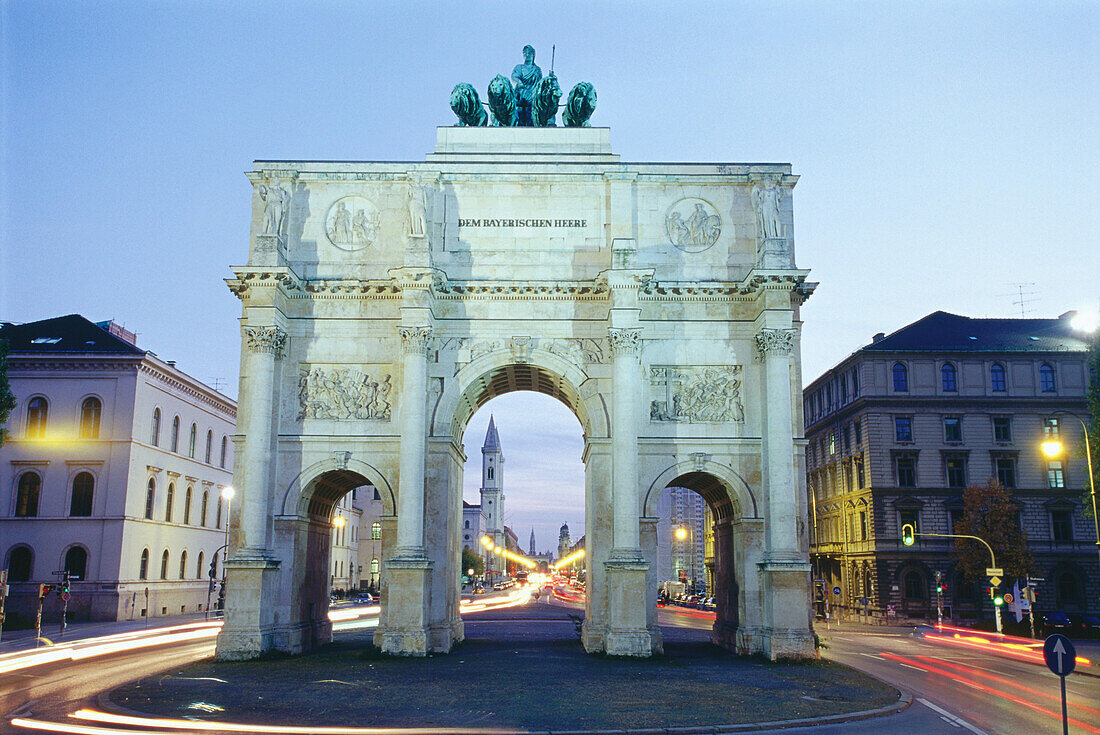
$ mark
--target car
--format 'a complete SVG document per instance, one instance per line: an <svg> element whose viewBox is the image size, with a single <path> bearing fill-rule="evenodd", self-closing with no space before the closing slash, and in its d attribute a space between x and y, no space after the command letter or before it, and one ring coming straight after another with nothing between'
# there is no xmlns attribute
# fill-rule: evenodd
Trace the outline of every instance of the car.
<svg viewBox="0 0 1100 735"><path fill-rule="evenodd" d="M355 599L355 604L369 604L375 602L374 596L368 592L360 592Z"/></svg>
<svg viewBox="0 0 1100 735"><path fill-rule="evenodd" d="M1072 624L1066 613L1062 612L1052 612L1043 615L1043 627L1049 630L1068 630Z"/></svg>
<svg viewBox="0 0 1100 735"><path fill-rule="evenodd" d="M476 585L473 589L472 594L476 595L485 594L485 590L484 586L480 585Z"/></svg>

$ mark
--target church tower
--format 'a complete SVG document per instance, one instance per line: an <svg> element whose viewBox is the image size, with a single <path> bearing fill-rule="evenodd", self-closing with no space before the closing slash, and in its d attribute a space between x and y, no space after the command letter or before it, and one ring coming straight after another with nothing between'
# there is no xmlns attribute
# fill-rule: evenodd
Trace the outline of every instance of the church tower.
<svg viewBox="0 0 1100 735"><path fill-rule="evenodd" d="M536 546L536 542L534 529L532 528L530 537L529 548L529 554L532 558L537 555Z"/></svg>
<svg viewBox="0 0 1100 735"><path fill-rule="evenodd" d="M560 529L558 547L558 559L561 559L568 555L572 544L569 529L567 523L563 523Z"/></svg>
<svg viewBox="0 0 1100 735"><path fill-rule="evenodd" d="M482 511L486 518L486 533L499 545L503 546L504 516L503 472L504 458L493 416L491 415L482 451L483 459L482 484L480 491Z"/></svg>

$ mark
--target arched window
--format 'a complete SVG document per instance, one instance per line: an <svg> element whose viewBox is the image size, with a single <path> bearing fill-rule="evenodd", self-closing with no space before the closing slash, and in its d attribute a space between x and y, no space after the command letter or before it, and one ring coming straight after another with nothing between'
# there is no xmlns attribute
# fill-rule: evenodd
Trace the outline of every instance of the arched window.
<svg viewBox="0 0 1100 735"><path fill-rule="evenodd" d="M88 397L83 402L81 408L79 438L98 438L100 430L100 422L102 407L101 401L95 397Z"/></svg>
<svg viewBox="0 0 1100 735"><path fill-rule="evenodd" d="M211 464L212 460L213 436L213 432L209 429L206 437L205 456L205 464Z"/></svg>
<svg viewBox="0 0 1100 735"><path fill-rule="evenodd" d="M1042 392L1055 392L1056 388L1055 371L1054 367L1047 363L1040 365L1039 373L1040 377L1040 388Z"/></svg>
<svg viewBox="0 0 1100 735"><path fill-rule="evenodd" d="M147 487L147 492L145 510L145 518L151 520L153 517L153 513L155 505L155 479L150 477Z"/></svg>
<svg viewBox="0 0 1100 735"><path fill-rule="evenodd" d="M895 392L908 392L908 382L907 369L905 365L899 362L894 364L892 371L893 381L893 388Z"/></svg>
<svg viewBox="0 0 1100 735"><path fill-rule="evenodd" d="M90 472L79 472L72 482L72 494L70 508L70 516L76 516L87 517L92 515L94 479Z"/></svg>
<svg viewBox="0 0 1100 735"><path fill-rule="evenodd" d="M190 524L190 519L192 500L193 491L191 487L188 487L185 494L185 501L183 517L183 523L186 525Z"/></svg>
<svg viewBox="0 0 1100 735"><path fill-rule="evenodd" d="M30 439L41 438L45 438L46 428L48 413L48 403L44 397L38 396L31 399L28 404L26 427L26 438Z"/></svg>
<svg viewBox="0 0 1100 735"><path fill-rule="evenodd" d="M33 561L33 555L31 550L28 546L20 545L11 549L7 560L8 578L8 582L27 582L31 580Z"/></svg>
<svg viewBox="0 0 1100 735"><path fill-rule="evenodd" d="M197 558L196 571L196 579L202 579L204 572L204 553L200 551Z"/></svg>
<svg viewBox="0 0 1100 735"><path fill-rule="evenodd" d="M219 465L222 469L226 467L227 454L227 436L223 436L221 442L220 456L220 460Z"/></svg>
<svg viewBox="0 0 1100 735"><path fill-rule="evenodd" d="M180 424L179 416L178 415L173 418L171 430L170 445L171 451L178 454L178 444Z"/></svg>
<svg viewBox="0 0 1100 735"><path fill-rule="evenodd" d="M197 425L193 423L190 430L189 439L189 452L188 454L189 458L195 458L197 431Z"/></svg>
<svg viewBox="0 0 1100 735"><path fill-rule="evenodd" d="M493 467L490 465L487 469L487 479L493 479L493 475L494 471Z"/></svg>
<svg viewBox="0 0 1100 735"><path fill-rule="evenodd" d="M469 520L465 520L467 521L464 521L464 527L465 529L469 529L470 528L470 524Z"/></svg>
<svg viewBox="0 0 1100 735"><path fill-rule="evenodd" d="M37 517L41 482L39 475L33 472L26 472L19 478L17 494L16 510L15 515L19 517Z"/></svg>
<svg viewBox="0 0 1100 735"><path fill-rule="evenodd" d="M186 577L186 570L187 554L186 550L181 553L179 569L179 579L184 580Z"/></svg>
<svg viewBox="0 0 1100 735"><path fill-rule="evenodd" d="M990 368L990 379L992 392L1002 392L1006 391L1006 375L1004 367L1000 364L994 363Z"/></svg>
<svg viewBox="0 0 1100 735"><path fill-rule="evenodd" d="M371 528L371 540L381 540L381 524L378 522L373 522Z"/></svg>
<svg viewBox="0 0 1100 735"><path fill-rule="evenodd" d="M172 522L174 501L174 491L175 493L174 483L170 483L167 492L166 499L165 522Z"/></svg>
<svg viewBox="0 0 1100 735"><path fill-rule="evenodd" d="M924 600L926 592L926 587L923 576L918 572L914 570L907 571L903 578L904 599L913 601Z"/></svg>
<svg viewBox="0 0 1100 735"><path fill-rule="evenodd" d="M217 503L216 516L216 528L220 529L222 526L223 500L219 495Z"/></svg>
<svg viewBox="0 0 1100 735"><path fill-rule="evenodd" d="M200 512L200 520L199 525L205 527L207 520L208 505L209 495L208 491L204 491L202 498Z"/></svg>
<svg viewBox="0 0 1100 735"><path fill-rule="evenodd" d="M164 580L167 579L169 559L169 552L166 548L163 552L161 560L160 579Z"/></svg>
<svg viewBox="0 0 1100 735"><path fill-rule="evenodd" d="M152 419L150 443L154 446L159 446L159 435L161 419L161 412L159 407L154 409Z"/></svg>
<svg viewBox="0 0 1100 735"><path fill-rule="evenodd" d="M139 571L139 580L146 580L148 577L149 551L146 547L141 553Z"/></svg>
<svg viewBox="0 0 1100 735"><path fill-rule="evenodd" d="M947 363L942 366L941 371L942 390L945 392L957 392L957 372L955 367L952 363Z"/></svg>
<svg viewBox="0 0 1100 735"><path fill-rule="evenodd" d="M88 556L87 552L83 547L77 546L73 546L66 552L64 563L64 570L68 572L71 580L78 581L82 581L86 578L87 560Z"/></svg>

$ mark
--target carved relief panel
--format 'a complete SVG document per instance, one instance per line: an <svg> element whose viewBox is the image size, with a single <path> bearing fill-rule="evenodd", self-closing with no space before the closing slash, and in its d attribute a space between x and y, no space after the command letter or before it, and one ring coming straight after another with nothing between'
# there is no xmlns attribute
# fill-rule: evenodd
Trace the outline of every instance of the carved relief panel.
<svg viewBox="0 0 1100 735"><path fill-rule="evenodd" d="M745 420L741 399L742 369L740 365L727 366L651 366L649 371L650 393L650 420L656 422L709 423L739 422Z"/></svg>
<svg viewBox="0 0 1100 735"><path fill-rule="evenodd" d="M392 376L384 368L371 366L317 365L300 364L298 386L298 419L359 420L389 421L391 416L391 394L393 386Z"/></svg>

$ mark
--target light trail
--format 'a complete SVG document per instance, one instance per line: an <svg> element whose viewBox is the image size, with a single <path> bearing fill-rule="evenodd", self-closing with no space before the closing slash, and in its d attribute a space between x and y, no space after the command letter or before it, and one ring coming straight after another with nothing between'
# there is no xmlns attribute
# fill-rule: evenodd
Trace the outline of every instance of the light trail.
<svg viewBox="0 0 1100 735"><path fill-rule="evenodd" d="M1035 648L1034 641L1030 641L1028 645L1013 643L1004 643L984 637L972 635L963 635L958 632L951 635L926 634L922 637L926 640L974 649L989 653L1013 658L1035 664L1045 664L1043 653ZM1087 658L1079 656L1075 658L1079 666L1090 667L1092 662Z"/></svg>
<svg viewBox="0 0 1100 735"><path fill-rule="evenodd" d="M585 551L583 548L562 558L550 565L553 568L560 569L574 561L581 558L585 555Z"/></svg>
<svg viewBox="0 0 1100 735"><path fill-rule="evenodd" d="M493 552L505 558L516 562L530 569L536 568L538 564L525 557L514 553L505 548L500 547L494 544L488 536L484 536L480 539L482 544L488 550Z"/></svg>
<svg viewBox="0 0 1100 735"><path fill-rule="evenodd" d="M934 626L937 630L950 633L952 638L974 642L984 642L994 647L1003 646L1005 651L1028 653L1033 653L1042 662L1042 655L1039 650L1043 647L1044 641L1005 634L958 627L944 624L938 624ZM1077 656L1076 661L1078 665L1089 667L1093 662L1084 656ZM932 640L946 640L942 637L933 635Z"/></svg>

